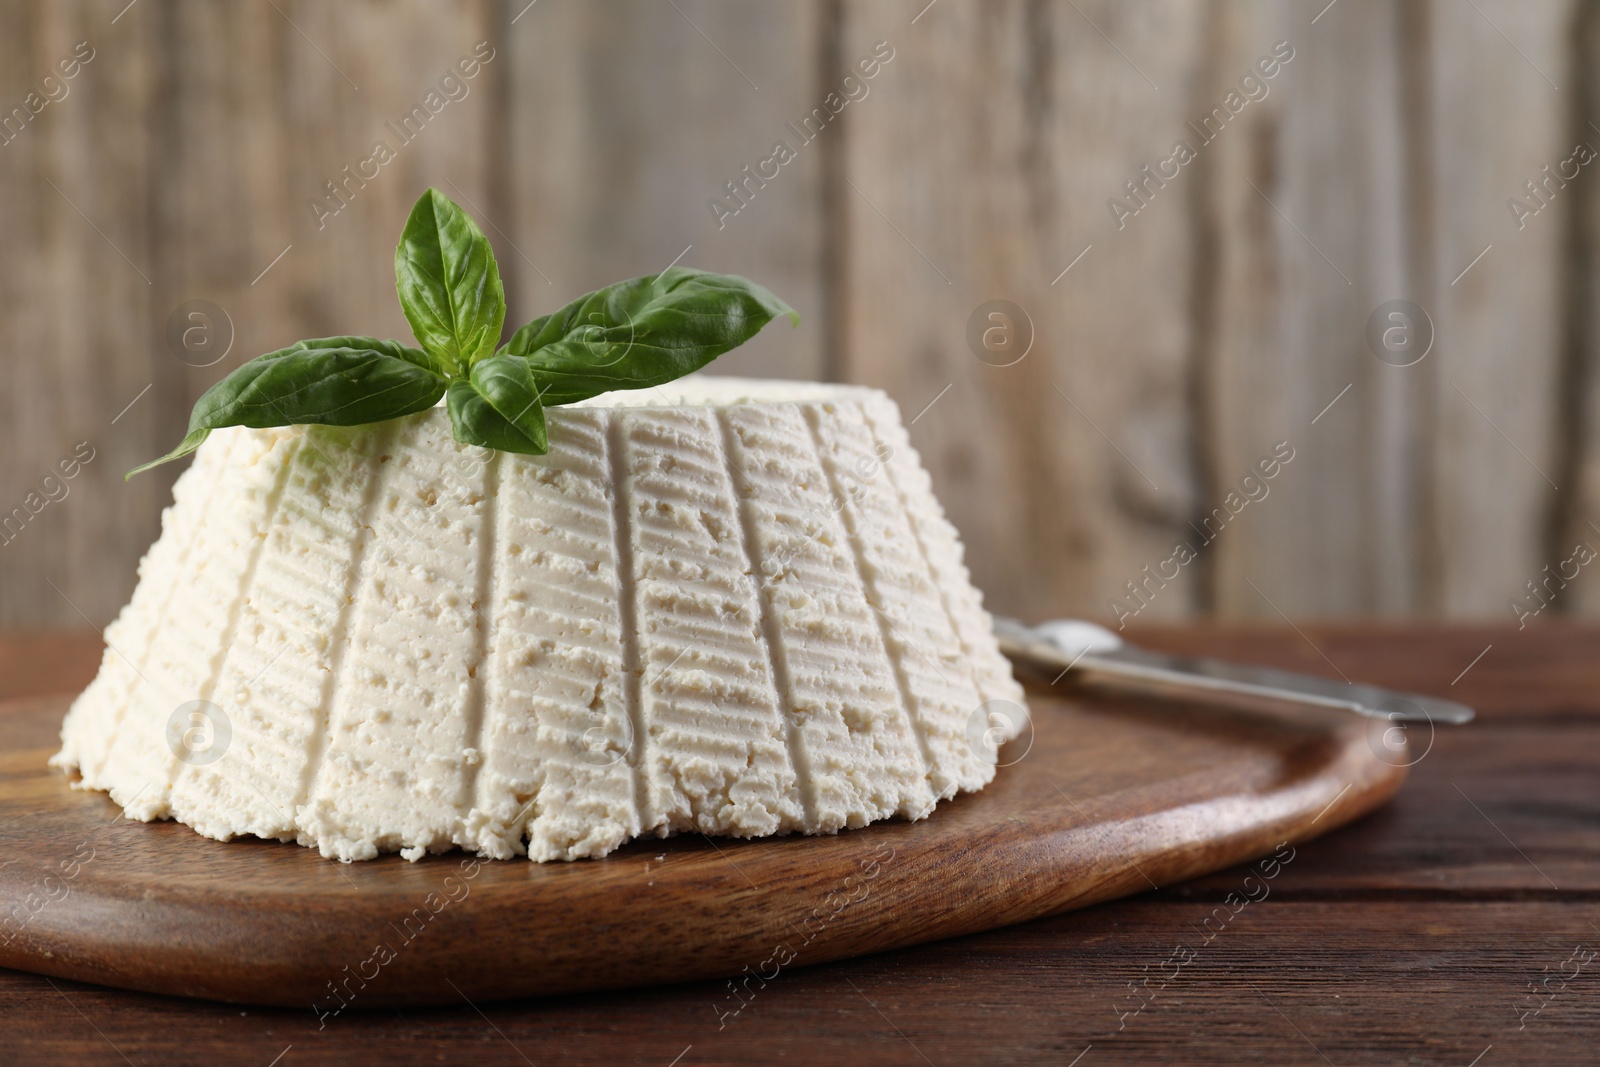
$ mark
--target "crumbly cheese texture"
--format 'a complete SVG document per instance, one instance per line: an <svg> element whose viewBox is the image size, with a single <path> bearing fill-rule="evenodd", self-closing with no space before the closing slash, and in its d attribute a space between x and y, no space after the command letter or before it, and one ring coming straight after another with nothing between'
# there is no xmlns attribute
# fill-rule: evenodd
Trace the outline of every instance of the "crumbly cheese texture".
<svg viewBox="0 0 1600 1067"><path fill-rule="evenodd" d="M489 857L546 860L603 856L634 837L689 832L740 837L833 832L896 816L920 820L941 800L984 787L995 775L996 745L1025 727L1026 707L894 404L876 389L693 377L663 388L610 395L548 412L550 452L542 458L489 451L455 442L444 408L373 426L219 430L179 480L131 602L109 628L100 674L68 711L54 765L73 771L80 787L104 790L134 819L176 818L208 837L295 840L341 861L465 848Z"/></svg>

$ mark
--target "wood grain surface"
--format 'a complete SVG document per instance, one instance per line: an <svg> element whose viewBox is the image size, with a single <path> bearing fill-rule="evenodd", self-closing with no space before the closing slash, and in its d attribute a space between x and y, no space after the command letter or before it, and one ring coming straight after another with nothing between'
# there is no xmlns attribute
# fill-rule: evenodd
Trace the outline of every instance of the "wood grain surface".
<svg viewBox="0 0 1600 1067"><path fill-rule="evenodd" d="M992 606L1011 615L1111 615L1110 600L1193 531L1279 440L1297 458L1139 618L1441 614L1512 619L1507 603L1600 523L1596 187L1586 167L1519 228L1506 202L1596 134L1595 15L1573 0L1275 2L1063 0L787 0L754 8L737 0L455 0L250 0L13 0L0 8L0 114L8 114L82 40L96 56L0 153L0 455L0 515L9 514L80 441L97 457L0 550L0 625L103 626L126 600L176 469L122 483L121 472L171 446L198 394L243 359L303 337L351 331L404 335L389 264L405 207L430 182L470 206L495 244L519 323L597 285L681 262L761 279L803 312L799 329L773 328L717 364L720 371L881 384L898 401ZM496 58L324 226L309 209L480 40ZM1280 40L1295 58L1123 226L1107 205L1191 131ZM1430 356L1404 369L1376 360L1365 336L1371 312L1395 298L1420 303L1438 335ZM231 322L232 351L211 367L185 365L164 337L169 318L189 300L211 300ZM990 366L973 354L967 326L981 304L1007 299L1030 317L1035 344L1015 366ZM782 140L797 154L730 219L707 208ZM790 130L841 87L858 95L804 145ZM1580 580L1548 612L1600 612L1600 586ZM869 82L843 83L882 40L895 55Z"/></svg>
<svg viewBox="0 0 1600 1067"><path fill-rule="evenodd" d="M1448 695L1479 708L1479 722L1441 734L1395 798L1372 815L1300 847L1262 900L1247 905L1210 941L1197 925L1245 888L1252 866L1220 871L1123 900L981 934L783 972L719 1029L728 989L719 981L493 1004L345 1012L321 1026L309 1009L234 1008L0 970L0 1043L17 1062L45 1064L417 1064L464 1061L498 1064L935 1063L1107 1064L1460 1065L1584 1063L1600 1037L1600 997L1594 965L1538 998L1528 988L1560 971L1577 946L1600 947L1595 901L1600 854L1600 632L1593 627L1439 628L1310 625L1301 627L1141 628L1132 636L1148 646L1241 659ZM47 666L44 643L0 640L0 695L84 685L94 668L93 635L50 642L78 667ZM1199 955L1138 1014L1123 1017L1140 989L1181 946ZM38 726L0 714L0 751L38 744Z"/></svg>
<svg viewBox="0 0 1600 1067"><path fill-rule="evenodd" d="M215 843L176 823L128 823L104 795L70 790L65 776L44 766L67 701L48 698L0 710L31 734L0 757L0 899L23 901L0 918L0 964L153 992L303 1008L334 1017L348 1008L477 1001L728 977L748 996L785 969L990 929L1157 887L1267 854L1273 876L1300 843L1371 810L1398 789L1410 762L1404 747L1385 746L1382 727L1346 713L1263 706L1250 709L1087 693L1066 697L1039 689L1030 694L1034 728L1001 752L1007 765L981 794L958 798L918 823L888 822L833 836L719 842L701 835L633 843L604 860L571 863L487 862L450 852L412 864L392 855L350 866L324 860L311 850L275 842Z"/></svg>

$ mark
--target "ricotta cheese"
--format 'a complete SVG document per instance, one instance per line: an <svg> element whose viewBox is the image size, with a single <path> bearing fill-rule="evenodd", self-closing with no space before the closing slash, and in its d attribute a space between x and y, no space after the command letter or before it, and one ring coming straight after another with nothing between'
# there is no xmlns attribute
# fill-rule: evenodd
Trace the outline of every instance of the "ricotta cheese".
<svg viewBox="0 0 1600 1067"><path fill-rule="evenodd" d="M74 772L79 787L104 790L134 819L176 818L208 837L295 840L341 861L469 848L482 855L547 860L602 856L634 837L689 832L743 837L836 831L895 816L920 820L942 799L984 787L995 774L996 746L1025 727L1026 707L893 402L875 389L697 377L548 410L550 454L537 458L457 444L443 408L373 426L219 430L179 481L130 603L110 627L100 674L68 711L54 765Z"/></svg>

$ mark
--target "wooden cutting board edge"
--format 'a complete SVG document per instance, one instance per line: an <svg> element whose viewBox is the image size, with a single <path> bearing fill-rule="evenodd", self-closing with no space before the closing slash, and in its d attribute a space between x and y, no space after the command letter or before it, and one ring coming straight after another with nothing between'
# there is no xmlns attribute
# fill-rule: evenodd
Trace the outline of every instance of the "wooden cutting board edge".
<svg viewBox="0 0 1600 1067"><path fill-rule="evenodd" d="M1283 843L1300 844L1377 808L1399 789L1407 770L1374 757L1360 721L1348 717L1328 733L1328 760L1284 789L1216 797L1193 804L1095 822L1087 817L1010 830L1004 826L956 844L926 829L957 822L964 797L922 823L886 822L833 838L785 839L836 859L841 845L859 856L856 884L789 886L785 894L744 884L734 862L718 868L664 862L650 884L681 902L670 923L587 925L586 936L516 948L516 932L504 926L516 885L488 886L441 910L412 944L431 942L422 953L394 952L384 961L350 927L364 916L338 901L314 916L301 909L265 908L254 925L216 930L185 944L182 932L207 922L180 889L131 902L85 884L71 910L44 908L27 927L25 944L0 940L0 964L74 980L238 1003L307 1007L307 951L315 951L328 977L320 1011L504 999L734 976L747 995L782 970L980 932L1147 891L1262 856ZM566 894L546 894L547 914L527 921L581 924L581 876ZM1242 818L1248 825L1232 834L1208 836L1196 828ZM675 852L687 839L629 845L634 852ZM440 880L466 858L457 853L431 859ZM477 965L486 938L498 939L496 967ZM103 935L95 952L81 951L84 922ZM906 908L925 915L926 921L907 925ZM476 909L465 904L476 894L491 900ZM306 938L309 923L327 939ZM263 842L242 847L284 848Z"/></svg>

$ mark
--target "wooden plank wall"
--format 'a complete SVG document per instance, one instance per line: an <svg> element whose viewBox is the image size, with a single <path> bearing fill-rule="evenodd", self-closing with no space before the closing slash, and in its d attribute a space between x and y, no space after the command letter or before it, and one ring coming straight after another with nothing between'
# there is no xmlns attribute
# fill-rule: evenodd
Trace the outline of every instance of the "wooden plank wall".
<svg viewBox="0 0 1600 1067"><path fill-rule="evenodd" d="M1583 539L1600 548L1600 375L1595 374L1600 196L1589 168L1534 200L1522 185L1600 138L1596 16L1574 0L1383 3L1378 0L983 0L792 0L755 6L732 0L450 0L246 0L20 0L0 10L0 111L9 112L84 40L94 56L0 153L0 511L21 503L83 441L96 457L0 551L0 626L104 624L126 598L176 472L169 469L123 484L120 472L171 444L197 394L242 359L301 337L349 331L404 336L389 265L399 219L427 183L469 205L496 243L518 322L603 283L681 262L760 278L804 312L799 329L773 328L719 365L720 372L869 382L897 398L993 608L1031 618L1071 613L1127 622L1194 616L1434 615L1514 619L1510 602ZM214 367L188 366L163 337L173 310L197 299L218 304L232 323L233 349ZM1379 361L1367 340L1374 309L1400 299L1425 308L1433 348L1411 367ZM412 141L391 128L482 40L494 56ZM1033 343L1019 362L968 341L994 300L1021 308ZM709 206L782 140L795 155L733 215ZM336 215L311 207L381 140L396 151L374 180L349 183ZM1553 596L1549 613L1600 611L1600 585L1586 573ZM832 91L849 100L819 134L796 132ZM1519 221L1506 206L1512 196L1540 209ZM1245 480L1265 460L1275 477ZM1180 140L1194 158L1170 164Z"/></svg>

